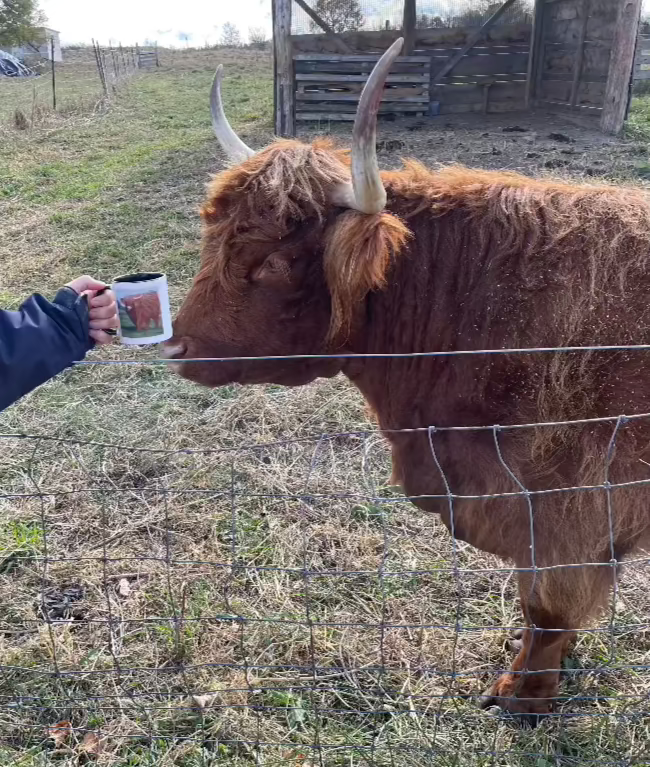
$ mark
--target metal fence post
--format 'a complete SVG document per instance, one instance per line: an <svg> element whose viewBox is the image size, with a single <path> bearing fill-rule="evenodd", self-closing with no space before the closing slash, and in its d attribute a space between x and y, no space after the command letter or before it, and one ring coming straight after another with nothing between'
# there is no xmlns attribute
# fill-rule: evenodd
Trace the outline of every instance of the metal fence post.
<svg viewBox="0 0 650 767"><path fill-rule="evenodd" d="M53 110L57 111L56 110L57 106L56 99L56 82L55 61L54 57L55 53L55 45L54 36L50 40L51 67L52 77L52 94Z"/></svg>

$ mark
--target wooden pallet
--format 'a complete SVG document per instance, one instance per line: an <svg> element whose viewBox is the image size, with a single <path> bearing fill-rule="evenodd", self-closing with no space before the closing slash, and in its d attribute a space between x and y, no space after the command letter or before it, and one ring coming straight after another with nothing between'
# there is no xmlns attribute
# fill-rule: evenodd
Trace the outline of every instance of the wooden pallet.
<svg viewBox="0 0 650 767"><path fill-rule="evenodd" d="M638 39L635 59L634 72L634 80L641 80L650 79L650 36L643 34L639 34Z"/></svg>
<svg viewBox="0 0 650 767"><path fill-rule="evenodd" d="M296 121L338 121L353 120L363 86L380 56L375 54L347 55L305 53L293 55L294 63L296 94ZM429 106L430 56L404 56L396 60L387 79L379 110L381 115L406 116L427 115Z"/></svg>
<svg viewBox="0 0 650 767"><path fill-rule="evenodd" d="M137 57L138 64L138 68L149 69L157 67L158 65L157 53L154 51L151 52L147 51L139 51Z"/></svg>

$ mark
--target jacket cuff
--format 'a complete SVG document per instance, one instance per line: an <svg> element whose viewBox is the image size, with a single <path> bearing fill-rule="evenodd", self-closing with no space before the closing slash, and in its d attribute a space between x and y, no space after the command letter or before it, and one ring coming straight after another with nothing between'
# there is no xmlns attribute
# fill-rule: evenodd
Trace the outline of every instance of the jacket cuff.
<svg viewBox="0 0 650 767"><path fill-rule="evenodd" d="M53 303L75 312L83 329L84 336L87 340L87 348L93 348L95 344L93 339L89 336L89 310L87 296L78 294L74 289L66 286L60 289L54 298Z"/></svg>
<svg viewBox="0 0 650 767"><path fill-rule="evenodd" d="M66 286L60 289L52 302L69 309L75 309L75 304L80 298L79 294L72 288Z"/></svg>

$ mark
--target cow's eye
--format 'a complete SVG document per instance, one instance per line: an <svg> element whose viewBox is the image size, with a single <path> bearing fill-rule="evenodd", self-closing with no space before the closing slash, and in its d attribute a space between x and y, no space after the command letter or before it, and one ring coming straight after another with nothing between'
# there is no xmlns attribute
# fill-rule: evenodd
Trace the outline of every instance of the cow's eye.
<svg viewBox="0 0 650 767"><path fill-rule="evenodd" d="M267 257L263 263L256 271L255 277L260 280L271 279L278 280L276 279L286 280L290 275L291 270L290 265L290 259L284 255L279 253L273 253Z"/></svg>

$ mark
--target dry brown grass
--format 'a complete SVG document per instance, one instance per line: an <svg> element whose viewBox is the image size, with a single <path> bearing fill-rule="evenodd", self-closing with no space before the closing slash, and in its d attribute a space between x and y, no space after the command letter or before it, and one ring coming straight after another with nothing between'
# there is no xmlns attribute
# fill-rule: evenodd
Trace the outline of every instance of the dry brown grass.
<svg viewBox="0 0 650 767"><path fill-rule="evenodd" d="M506 565L459 542L456 548L438 520L403 502L387 484L390 457L354 390L341 378L292 391L278 387L198 389L155 366L79 366L0 415L0 433L54 436L60 441L3 437L0 471L0 728L0 765L71 765L90 759L102 765L328 765L414 766L639 764L648 755L649 569L641 562L625 571L614 616L616 642L610 643L610 614L581 635L568 665L558 715L532 731L480 713L471 700L510 659L504 644L509 628L521 624L513 576ZM212 68L223 52L180 52L158 72L140 79L129 94L79 130L19 139L0 155L0 283L4 305L35 289L51 290L66 277L88 270L106 279L137 266L167 270L177 306L196 267L197 209L205 180L221 163L210 135L206 95ZM227 106L250 143L258 145L268 138L269 70L265 54L228 58ZM440 136L390 127L385 133L409 143L403 150L427 159ZM94 359L146 360L155 353L114 348L92 354ZM60 721L70 721L74 730L56 750L46 731ZM498 127L480 146L480 127L472 133L473 162L502 136ZM80 745L88 729L101 737L99 753L83 757ZM618 144L619 157L635 145ZM453 153L447 130L443 151Z"/></svg>

